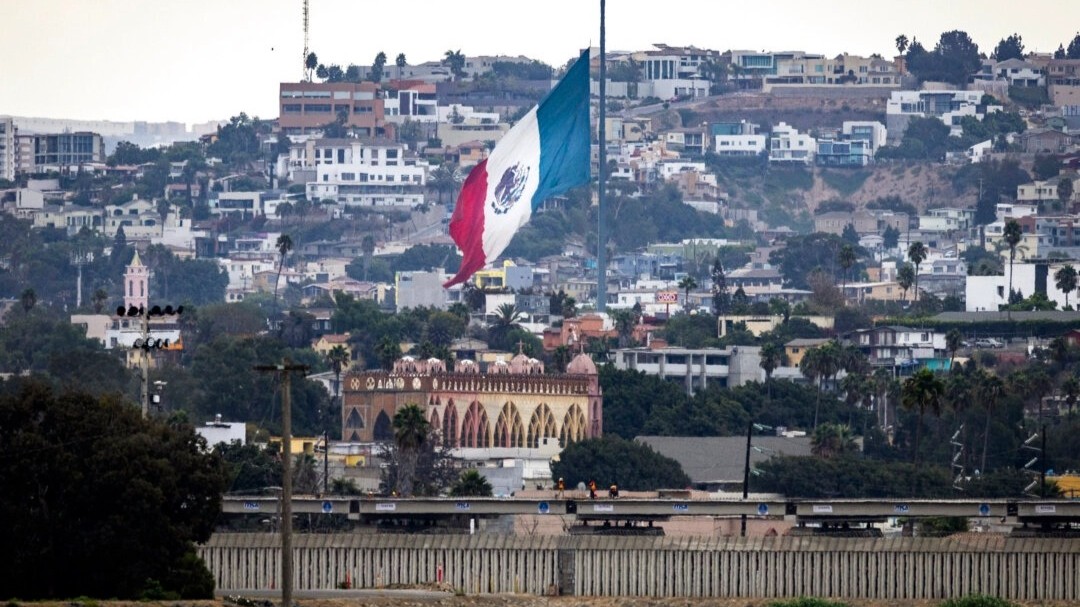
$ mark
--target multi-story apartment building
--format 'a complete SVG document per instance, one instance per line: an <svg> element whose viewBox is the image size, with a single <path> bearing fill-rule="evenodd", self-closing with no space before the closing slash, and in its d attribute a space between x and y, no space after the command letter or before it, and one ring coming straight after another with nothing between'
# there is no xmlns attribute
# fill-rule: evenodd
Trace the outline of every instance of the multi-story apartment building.
<svg viewBox="0 0 1080 607"><path fill-rule="evenodd" d="M0 179L5 179L12 182L15 178L16 144L16 129L14 121L10 116L4 116L0 118Z"/></svg>
<svg viewBox="0 0 1080 607"><path fill-rule="evenodd" d="M301 82L297 83L279 83L279 126L284 134L294 136L321 132L326 125L337 120L339 115L344 116L344 125L361 136L374 137L388 135L388 127L385 115L384 100L379 97L377 85L369 82L359 83L328 83Z"/></svg>
<svg viewBox="0 0 1080 607"><path fill-rule="evenodd" d="M1080 105L1080 59L1053 59L1047 64L1046 75L1050 99L1052 104L1059 107L1066 106Z"/></svg>
<svg viewBox="0 0 1080 607"><path fill-rule="evenodd" d="M307 197L311 200L331 199L342 204L371 207L414 207L424 204L424 190L428 168L428 162L409 154L404 144L390 143L367 143L356 140L339 141L333 145L324 147L315 146L316 160L314 180L307 182Z"/></svg>
<svg viewBox="0 0 1080 607"><path fill-rule="evenodd" d="M817 146L815 154L815 160L817 164L825 166L865 166L872 163L874 158L869 142L861 139L849 141L826 139L817 140Z"/></svg>
<svg viewBox="0 0 1080 607"><path fill-rule="evenodd" d="M956 208L937 208L928 210L926 214L918 216L920 232L950 232L970 229L974 218L974 211L970 209Z"/></svg>
<svg viewBox="0 0 1080 607"><path fill-rule="evenodd" d="M846 336L846 340L866 354L871 365L889 367L906 374L918 367L925 366L939 369L941 364L948 365L948 354L945 341L945 333L924 329L899 326L880 326L872 328L854 331Z"/></svg>
<svg viewBox="0 0 1080 607"><path fill-rule="evenodd" d="M105 162L104 142L100 134L89 132L69 132L53 134L25 134L13 133L12 149L14 173L33 173L78 171L80 166Z"/></svg>
<svg viewBox="0 0 1080 607"><path fill-rule="evenodd" d="M900 86L901 78L893 63L879 58L842 54L832 58L828 58L821 55L801 54L777 59L775 74L764 78L764 91L779 87L804 86L852 85L895 88Z"/></svg>
<svg viewBox="0 0 1080 607"><path fill-rule="evenodd" d="M730 387L739 386L751 381L762 381L765 375L760 366L760 348L751 345L725 348L691 349L672 347L659 349L639 348L615 349L615 367L621 370L634 370L666 379L681 382L686 392L691 394L704 389L711 384Z"/></svg>
<svg viewBox="0 0 1080 607"><path fill-rule="evenodd" d="M1037 205L1041 202L1052 201L1058 201L1058 186L1057 181L1051 181L1035 181L1031 183L1023 184L1017 186L1017 200L1022 203L1029 203Z"/></svg>

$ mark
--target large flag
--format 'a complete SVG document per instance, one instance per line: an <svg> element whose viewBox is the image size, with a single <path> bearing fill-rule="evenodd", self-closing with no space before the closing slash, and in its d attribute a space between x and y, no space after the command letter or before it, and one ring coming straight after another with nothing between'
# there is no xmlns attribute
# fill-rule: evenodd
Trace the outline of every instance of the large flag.
<svg viewBox="0 0 1080 607"><path fill-rule="evenodd" d="M463 184L449 228L450 234L461 251L463 258L459 271L444 287L464 282L489 261L496 259L507 247L516 231L530 219L533 211L546 199L590 180L590 159L589 58L586 50L544 99L504 135L486 160L475 166Z"/></svg>

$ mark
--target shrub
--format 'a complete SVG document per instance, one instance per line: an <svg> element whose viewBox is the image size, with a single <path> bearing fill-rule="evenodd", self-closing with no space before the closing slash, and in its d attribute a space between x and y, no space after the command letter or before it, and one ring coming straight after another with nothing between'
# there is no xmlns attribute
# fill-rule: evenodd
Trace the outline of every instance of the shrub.
<svg viewBox="0 0 1080 607"><path fill-rule="evenodd" d="M999 597L980 595L972 595L963 597L950 599L940 604L940 607L1015 607L1016 604Z"/></svg>
<svg viewBox="0 0 1080 607"><path fill-rule="evenodd" d="M767 604L767 607L848 607L847 603L837 601L833 601L812 597L800 597L800 598L778 601L774 601Z"/></svg>

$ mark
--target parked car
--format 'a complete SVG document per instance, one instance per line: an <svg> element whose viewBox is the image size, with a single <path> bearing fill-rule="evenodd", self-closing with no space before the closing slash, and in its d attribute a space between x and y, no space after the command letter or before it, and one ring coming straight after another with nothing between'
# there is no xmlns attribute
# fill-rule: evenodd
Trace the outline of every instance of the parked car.
<svg viewBox="0 0 1080 607"><path fill-rule="evenodd" d="M975 340L975 347L980 348L1004 348L1004 343L1000 341L993 338L984 338Z"/></svg>

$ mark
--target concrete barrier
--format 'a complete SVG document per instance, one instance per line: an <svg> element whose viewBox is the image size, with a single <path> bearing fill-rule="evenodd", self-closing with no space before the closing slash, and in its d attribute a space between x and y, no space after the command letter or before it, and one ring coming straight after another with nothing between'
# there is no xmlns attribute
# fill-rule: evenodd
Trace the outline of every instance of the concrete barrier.
<svg viewBox="0 0 1080 607"><path fill-rule="evenodd" d="M978 593L1025 601L1080 601L1080 542L1066 539L1011 539L1001 536L963 536L955 538L854 539L803 537L742 538L580 537L528 537L501 535L403 535L307 534L294 537L295 589L335 589L348 578L355 589L437 582L440 567L444 582L469 594L507 593L544 594L557 587L562 593L584 596L725 597L763 598L813 596L853 599L941 599ZM198 550L214 576L220 592L278 588L280 538L275 534L217 534Z"/></svg>

